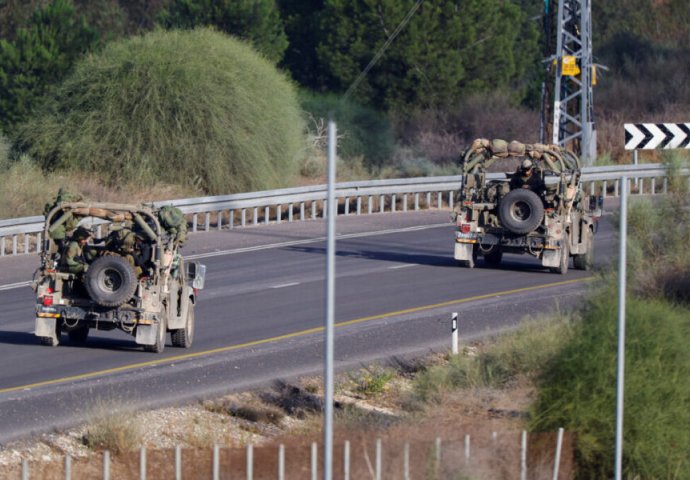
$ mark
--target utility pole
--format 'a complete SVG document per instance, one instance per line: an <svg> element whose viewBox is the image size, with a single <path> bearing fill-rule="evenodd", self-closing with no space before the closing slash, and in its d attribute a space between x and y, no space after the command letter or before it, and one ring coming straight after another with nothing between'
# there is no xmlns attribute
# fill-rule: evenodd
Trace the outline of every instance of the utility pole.
<svg viewBox="0 0 690 480"><path fill-rule="evenodd" d="M544 122L550 133L542 130L542 141L547 140L556 145L570 148L580 155L585 165L591 165L596 157L596 133L593 114L593 95L592 88L596 81L596 72L594 68L592 55L591 0L558 0L558 9L554 12L549 0L545 0L545 29L547 37L547 59L549 76L553 75L553 90L547 88L543 100ZM551 35L554 13L556 28L555 46ZM546 115L549 110L552 115Z"/></svg>

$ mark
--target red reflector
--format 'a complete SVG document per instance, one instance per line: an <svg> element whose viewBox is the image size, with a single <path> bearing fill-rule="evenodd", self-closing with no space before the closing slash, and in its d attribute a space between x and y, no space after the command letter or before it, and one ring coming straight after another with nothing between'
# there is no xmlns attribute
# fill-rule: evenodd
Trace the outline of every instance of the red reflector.
<svg viewBox="0 0 690 480"><path fill-rule="evenodd" d="M49 294L51 294L55 291L50 287L48 287L46 291Z"/></svg>
<svg viewBox="0 0 690 480"><path fill-rule="evenodd" d="M45 306L49 306L53 305L53 297L51 296L44 296L43 299L43 305Z"/></svg>
<svg viewBox="0 0 690 480"><path fill-rule="evenodd" d="M460 227L461 234L462 233L469 233L470 231L470 225L468 224L462 224Z"/></svg>

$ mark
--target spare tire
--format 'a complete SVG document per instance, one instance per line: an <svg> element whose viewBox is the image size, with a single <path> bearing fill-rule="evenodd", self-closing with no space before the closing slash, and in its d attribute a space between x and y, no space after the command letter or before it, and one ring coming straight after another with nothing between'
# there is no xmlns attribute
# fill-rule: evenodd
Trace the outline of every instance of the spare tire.
<svg viewBox="0 0 690 480"><path fill-rule="evenodd" d="M498 216L504 228L515 234L525 234L533 231L541 224L544 216L544 206L542 200L536 193L531 190L525 189L514 189L504 196L499 206Z"/></svg>
<svg viewBox="0 0 690 480"><path fill-rule="evenodd" d="M112 307L116 307L121 305L129 300L135 292L137 285L137 278L134 270L130 263L124 258L119 256L107 255L96 259L89 267L85 275L84 282L87 292L92 300L101 306Z"/></svg>

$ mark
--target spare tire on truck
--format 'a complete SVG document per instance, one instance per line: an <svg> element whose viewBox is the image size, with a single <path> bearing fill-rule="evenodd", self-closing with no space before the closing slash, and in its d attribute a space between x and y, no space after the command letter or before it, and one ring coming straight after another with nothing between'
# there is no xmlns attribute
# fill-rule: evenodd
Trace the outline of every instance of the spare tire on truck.
<svg viewBox="0 0 690 480"><path fill-rule="evenodd" d="M499 206L498 215L503 227L513 233L521 235L529 233L535 230L542 222L544 215L544 206L542 200L534 191L526 189L514 189L504 196Z"/></svg>
<svg viewBox="0 0 690 480"><path fill-rule="evenodd" d="M87 292L93 301L102 306L109 307L116 307L121 305L128 301L133 295L137 286L137 279L136 274L132 266L124 257L110 255L97 258L89 267L84 278L84 282Z"/></svg>

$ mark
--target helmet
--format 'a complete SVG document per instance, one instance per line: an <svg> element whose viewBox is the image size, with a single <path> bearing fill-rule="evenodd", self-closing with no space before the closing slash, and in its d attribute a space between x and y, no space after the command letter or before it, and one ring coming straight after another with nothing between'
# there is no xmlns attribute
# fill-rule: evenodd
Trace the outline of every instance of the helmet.
<svg viewBox="0 0 690 480"><path fill-rule="evenodd" d="M84 227L79 227L73 232L72 236L74 240L85 240L92 236L92 234L89 230Z"/></svg>
<svg viewBox="0 0 690 480"><path fill-rule="evenodd" d="M533 162L529 159L524 159L521 165L522 170L528 170L533 167Z"/></svg>

